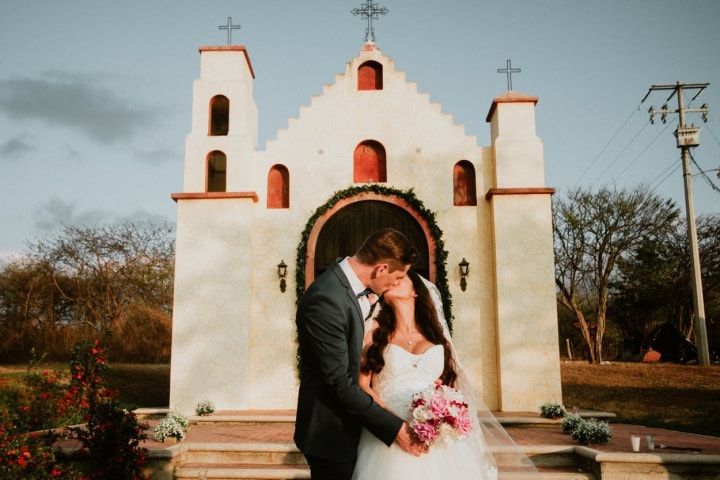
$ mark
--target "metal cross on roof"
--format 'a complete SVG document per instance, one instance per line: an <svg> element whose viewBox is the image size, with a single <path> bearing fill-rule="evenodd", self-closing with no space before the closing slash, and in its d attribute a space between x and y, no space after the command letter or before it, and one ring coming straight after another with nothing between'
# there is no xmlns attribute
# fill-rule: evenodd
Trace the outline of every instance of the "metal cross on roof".
<svg viewBox="0 0 720 480"><path fill-rule="evenodd" d="M365 0L364 4L359 8L355 8L350 12L354 15L360 15L365 18L367 18L367 25L365 33L365 40L367 43L369 36L374 43L375 37L373 25L373 20L378 20L380 15L385 15L390 11L384 7L378 7L378 4L370 0Z"/></svg>
<svg viewBox="0 0 720 480"><path fill-rule="evenodd" d="M505 69L497 69L498 74L499 73L506 73L507 77L508 88L508 92L512 90L512 73L520 73L521 69L517 68L513 69L512 67L511 69L511 60L507 58L507 65Z"/></svg>
<svg viewBox="0 0 720 480"><path fill-rule="evenodd" d="M231 36L232 30L236 29L240 29L242 27L239 25L233 25L232 22L232 17L227 17L227 25L223 25L219 26L219 30L227 30L228 39L227 40L228 45L232 44Z"/></svg>

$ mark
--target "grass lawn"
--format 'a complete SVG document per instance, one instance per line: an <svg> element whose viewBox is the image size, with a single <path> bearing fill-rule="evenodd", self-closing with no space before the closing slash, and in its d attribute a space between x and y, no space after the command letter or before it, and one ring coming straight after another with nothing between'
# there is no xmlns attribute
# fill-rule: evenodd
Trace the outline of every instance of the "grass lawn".
<svg viewBox="0 0 720 480"><path fill-rule="evenodd" d="M668 428L676 430L720 436L720 366L703 367L671 364L615 363L604 365L593 365L583 362L564 362L561 367L564 403L566 407L577 406L584 409L603 410L617 414L616 422L640 424L648 426Z"/></svg>
<svg viewBox="0 0 720 480"><path fill-rule="evenodd" d="M618 414L617 422L669 428L676 430L720 436L720 366L703 367L667 364L616 363L602 365L591 365L584 362L563 361L561 367L564 404L570 409L575 406L580 408L607 411ZM110 387L120 391L120 400L129 405L144 407L160 407L168 405L169 393L169 365L125 364L112 364L106 379ZM0 389L17 382L25 371L25 366L0 366ZM49 364L41 368L67 368L65 364Z"/></svg>

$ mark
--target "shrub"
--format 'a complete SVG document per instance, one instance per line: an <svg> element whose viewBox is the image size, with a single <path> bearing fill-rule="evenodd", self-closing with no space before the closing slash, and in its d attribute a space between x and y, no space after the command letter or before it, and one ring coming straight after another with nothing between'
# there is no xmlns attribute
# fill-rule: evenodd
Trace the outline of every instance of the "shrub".
<svg viewBox="0 0 720 480"><path fill-rule="evenodd" d="M575 440L584 445L601 444L605 444L609 442L613 435L612 429L608 423L603 421L597 421L594 419L589 420L581 420L571 432L571 437Z"/></svg>
<svg viewBox="0 0 720 480"><path fill-rule="evenodd" d="M164 442L168 438L174 438L178 441L183 441L185 437L185 433L189 427L189 422L185 417L175 412L170 412L167 416L160 421L154 431L156 441Z"/></svg>
<svg viewBox="0 0 720 480"><path fill-rule="evenodd" d="M583 421L582 417L578 414L572 413L574 414L569 414L565 416L562 422L561 426L561 430L566 433L570 433L576 428L579 423Z"/></svg>
<svg viewBox="0 0 720 480"><path fill-rule="evenodd" d="M71 390L86 408L85 420L87 425L76 427L67 427L68 437L80 441L84 450L89 453L91 472L89 480L108 480L112 479L135 480L145 480L142 469L147 460L148 450L139 446L147 437L145 431L149 428L147 424L138 422L136 415L121 407L116 398L116 393L105 387L102 375L107 369L105 350L97 339L93 343L83 342L74 348L71 363Z"/></svg>
<svg viewBox="0 0 720 480"><path fill-rule="evenodd" d="M549 402L544 404L540 408L540 413L543 417L552 419L562 417L566 414L566 410L564 406L560 404L553 402Z"/></svg>
<svg viewBox="0 0 720 480"><path fill-rule="evenodd" d="M215 411L215 407L213 402L209 400L202 400L196 405L195 410L197 416L203 416L211 414Z"/></svg>
<svg viewBox="0 0 720 480"><path fill-rule="evenodd" d="M0 478L5 479L64 480L74 480L79 478L79 474L70 468L60 466L57 459L60 450L53 447L59 436L51 431L29 433L21 432L9 421L9 416L0 410L0 418L5 418L0 423Z"/></svg>

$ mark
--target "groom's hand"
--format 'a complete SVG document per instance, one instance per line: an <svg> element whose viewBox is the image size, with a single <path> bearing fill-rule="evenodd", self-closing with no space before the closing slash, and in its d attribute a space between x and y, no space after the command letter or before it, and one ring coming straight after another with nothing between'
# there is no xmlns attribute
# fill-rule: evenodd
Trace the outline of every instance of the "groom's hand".
<svg viewBox="0 0 720 480"><path fill-rule="evenodd" d="M418 458L422 454L427 452L427 449L425 445L415 442L410 432L408 424L404 422L395 440L395 441L402 450Z"/></svg>

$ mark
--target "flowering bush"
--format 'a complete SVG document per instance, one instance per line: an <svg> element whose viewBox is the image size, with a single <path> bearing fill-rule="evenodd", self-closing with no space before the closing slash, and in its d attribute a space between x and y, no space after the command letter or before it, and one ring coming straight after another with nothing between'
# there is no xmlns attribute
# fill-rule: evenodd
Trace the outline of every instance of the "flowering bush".
<svg viewBox="0 0 720 480"><path fill-rule="evenodd" d="M167 416L160 421L154 431L156 441L164 442L168 438L174 438L178 441L183 441L185 437L185 433L189 427L189 422L187 418L175 412L170 412Z"/></svg>
<svg viewBox="0 0 720 480"><path fill-rule="evenodd" d="M564 406L560 404L553 402L549 402L544 404L540 407L540 413L542 417L548 418L552 419L562 417L566 414L566 410Z"/></svg>
<svg viewBox="0 0 720 480"><path fill-rule="evenodd" d="M211 414L215 411L215 407L213 402L209 400L202 400L196 405L195 410L197 416L203 416Z"/></svg>
<svg viewBox="0 0 720 480"><path fill-rule="evenodd" d="M121 407L115 398L116 393L105 387L102 375L106 370L105 350L99 340L82 343L73 348L69 374L46 370L39 373L31 371L24 377L25 387L14 394L8 406L0 410L0 479L23 479L98 480L103 479L145 480L142 469L147 457L147 450L139 446L146 437L147 425L138 423L136 416ZM85 422L83 426L65 428L64 433L67 438L78 440L89 455L90 467L89 475L81 477L69 467L61 467L58 461L59 450L54 445L63 436L54 427Z"/></svg>
<svg viewBox="0 0 720 480"><path fill-rule="evenodd" d="M147 424L138 422L136 415L121 407L116 398L117 393L105 387L102 375L107 369L105 351L98 339L93 342L83 342L73 349L71 363L71 377L70 390L86 411L84 418L86 422L85 426L67 428L68 437L80 441L90 457L91 473L88 480L122 479L133 480L145 480L142 469L147 460L148 450L139 446L147 437L145 431L149 428Z"/></svg>
<svg viewBox="0 0 720 480"><path fill-rule="evenodd" d="M410 424L410 428L417 439L429 446L437 441L450 441L467 436L472 429L472 424L467 403L460 392L446 385L436 385L414 395L410 407L412 414L412 420Z"/></svg>
<svg viewBox="0 0 720 480"><path fill-rule="evenodd" d="M609 442L613 435L612 429L608 423L603 421L597 421L594 419L589 420L581 420L571 432L571 437L575 440L584 445L599 444L605 444Z"/></svg>
<svg viewBox="0 0 720 480"><path fill-rule="evenodd" d="M32 433L27 433L19 431L16 426L9 422L9 416L3 415L7 412L0 411L0 418L5 418L0 423L0 478L4 479L69 480L79 479L78 473L69 468L63 468L58 464L57 459L58 450L52 447L58 436L51 431Z"/></svg>
<svg viewBox="0 0 720 480"><path fill-rule="evenodd" d="M578 414L574 413L573 414L569 414L565 416L561 424L561 430L566 433L569 433L573 431L579 423L583 421L582 417Z"/></svg>

